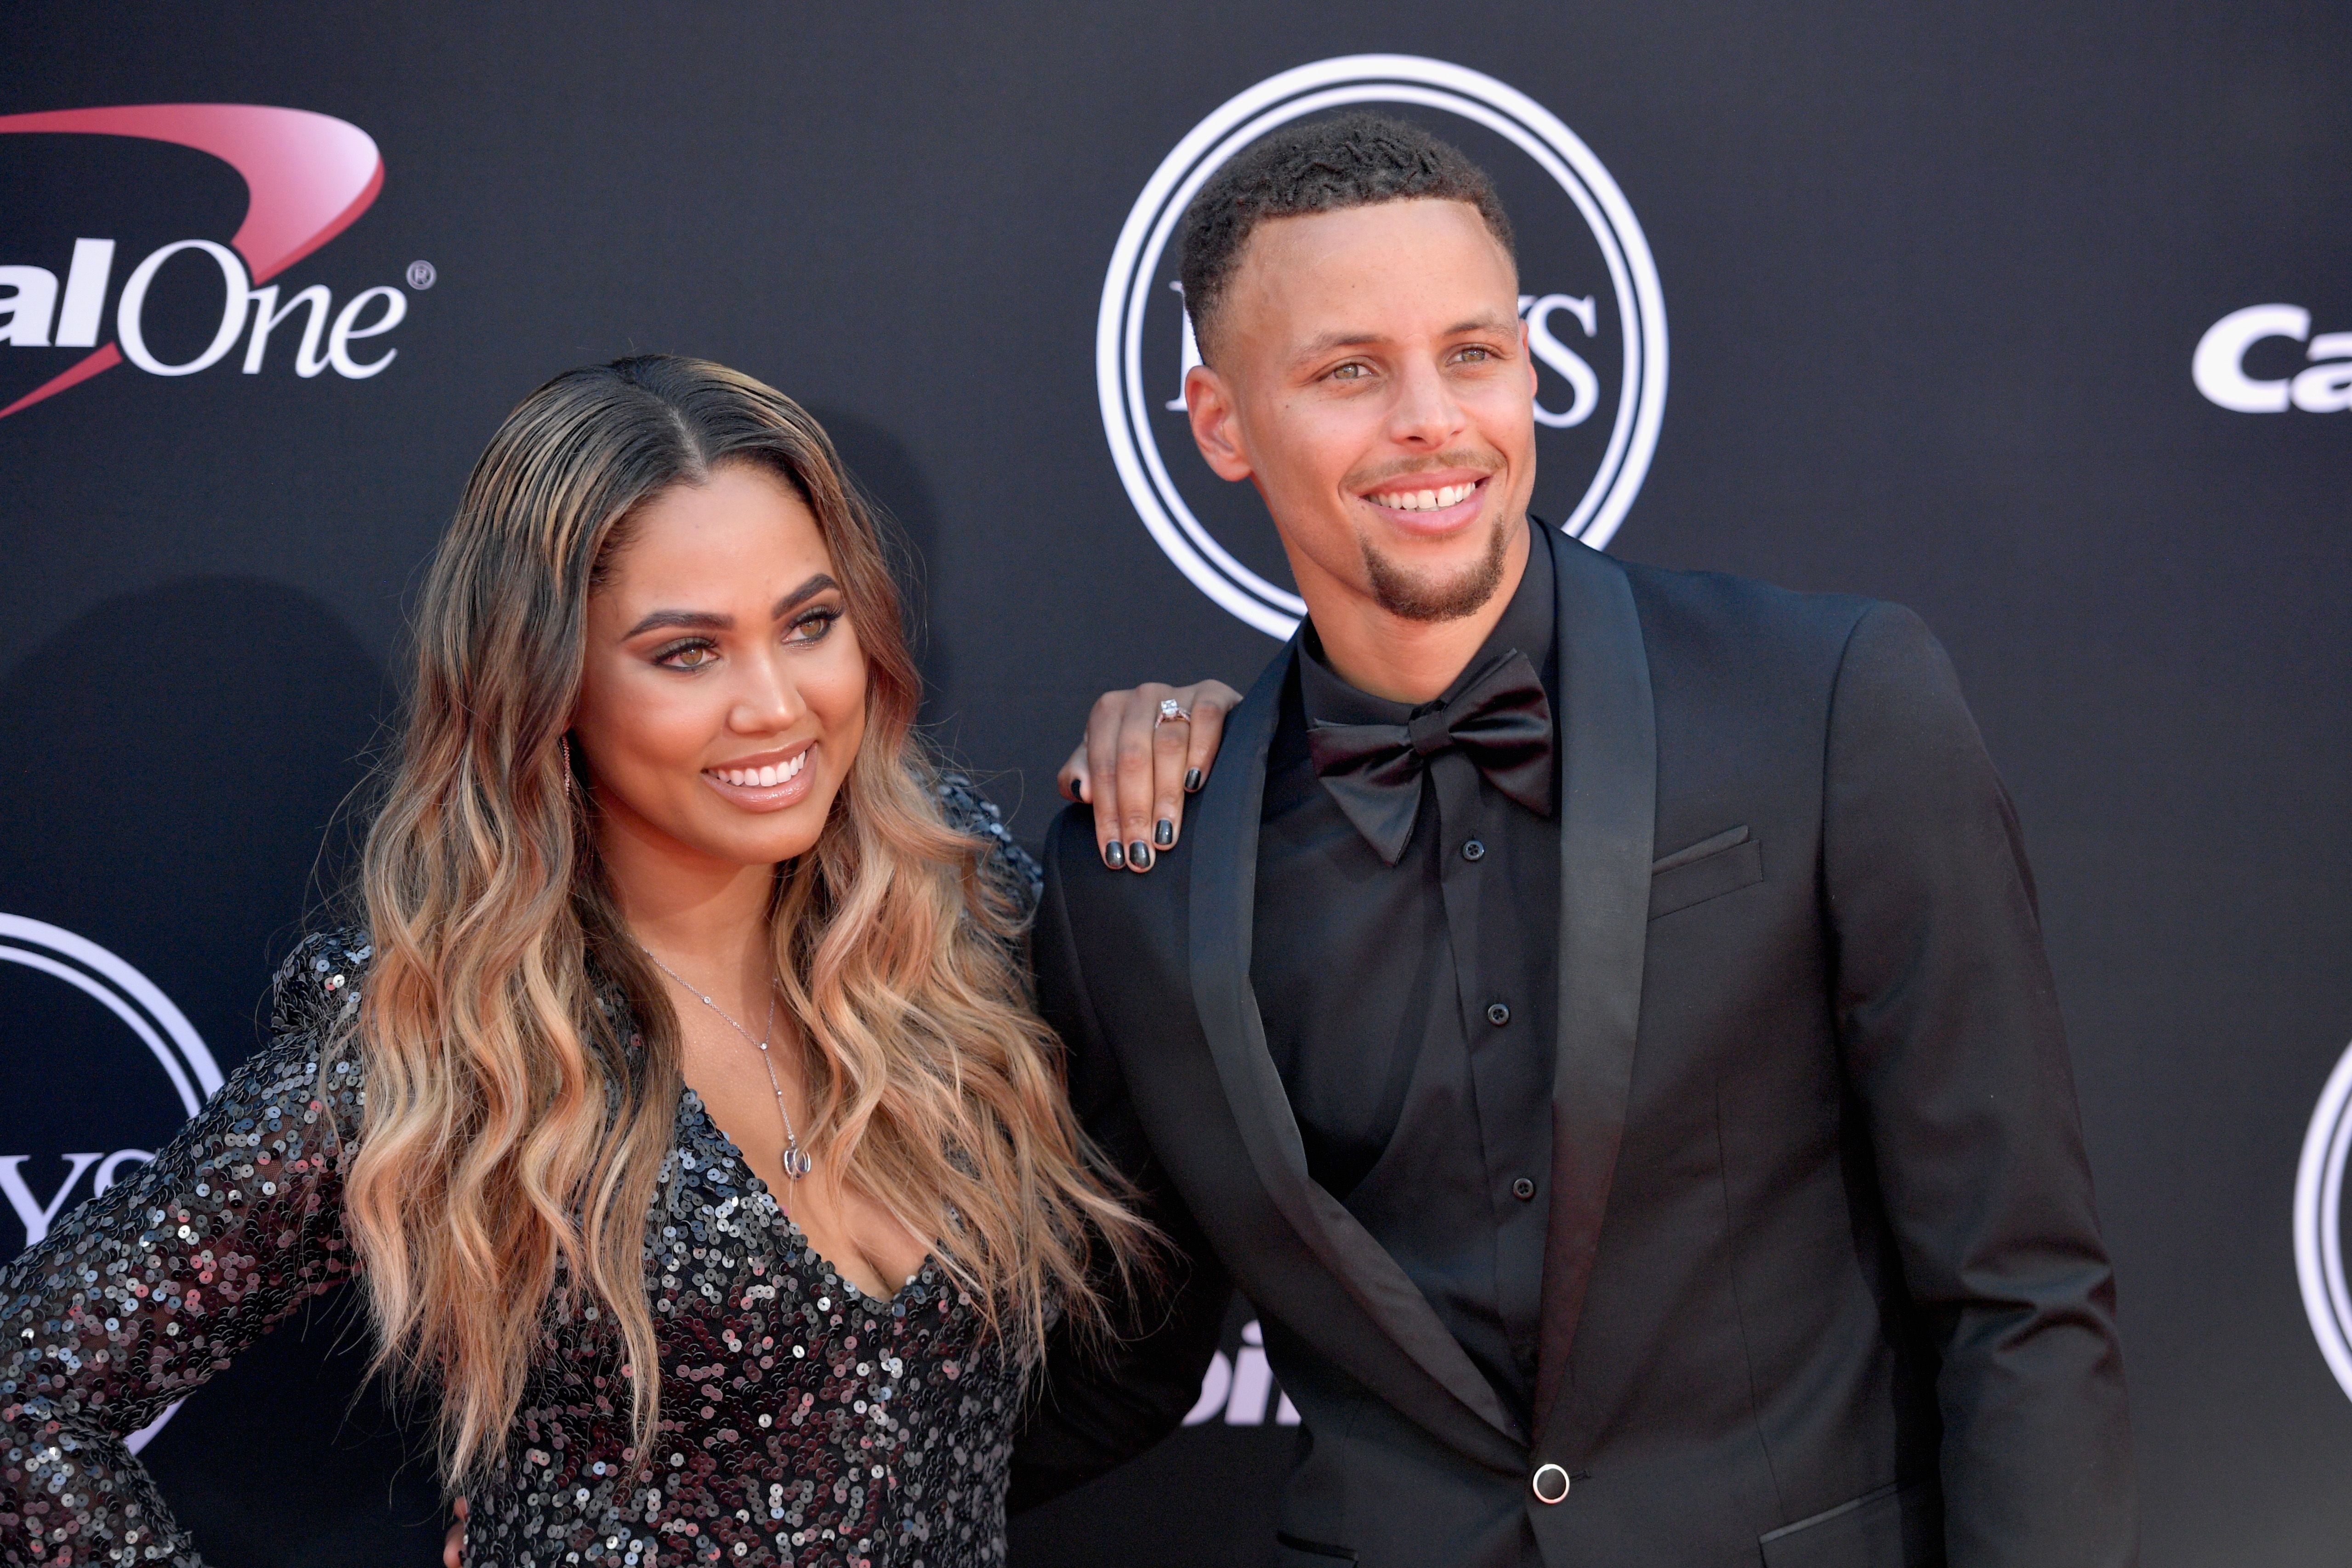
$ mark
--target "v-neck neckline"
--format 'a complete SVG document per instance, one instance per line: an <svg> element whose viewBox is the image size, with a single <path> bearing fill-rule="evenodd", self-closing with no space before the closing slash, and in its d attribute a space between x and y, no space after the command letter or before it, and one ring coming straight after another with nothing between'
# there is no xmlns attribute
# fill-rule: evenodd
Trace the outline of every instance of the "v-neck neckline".
<svg viewBox="0 0 2352 1568"><path fill-rule="evenodd" d="M717 1143L745 1178L751 1192L764 1200L794 1245L845 1289L861 1300L887 1307L898 1305L908 1293L938 1272L936 1258L928 1249L914 1273L889 1297L880 1297L866 1290L818 1250L723 1128L719 1126L697 1091L689 1086L681 1086L681 1117ZM680 1127L678 1143L684 1147L688 1127Z"/></svg>

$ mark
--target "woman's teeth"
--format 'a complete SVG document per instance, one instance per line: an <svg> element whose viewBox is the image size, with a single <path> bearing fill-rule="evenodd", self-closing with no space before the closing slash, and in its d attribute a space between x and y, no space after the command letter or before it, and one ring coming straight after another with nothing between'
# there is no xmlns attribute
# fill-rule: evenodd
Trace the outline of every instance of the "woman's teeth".
<svg viewBox="0 0 2352 1568"><path fill-rule="evenodd" d="M1396 510L1411 511L1442 510L1460 503L1475 492L1478 485L1474 481L1432 489L1384 493L1372 498L1378 504Z"/></svg>
<svg viewBox="0 0 2352 1568"><path fill-rule="evenodd" d="M790 781L801 772L808 753L804 750L784 763L753 769L716 769L711 772L722 781L740 787L771 787Z"/></svg>

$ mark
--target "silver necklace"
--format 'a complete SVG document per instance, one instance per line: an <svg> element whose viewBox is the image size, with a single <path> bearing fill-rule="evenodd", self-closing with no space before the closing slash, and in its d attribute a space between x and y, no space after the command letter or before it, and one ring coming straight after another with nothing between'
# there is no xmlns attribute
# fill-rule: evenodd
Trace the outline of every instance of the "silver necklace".
<svg viewBox="0 0 2352 1568"><path fill-rule="evenodd" d="M754 1040L748 1031L709 995L699 992L648 950L640 945L646 957L666 974L712 1010L757 1049L771 1082L784 1131L785 1142L780 1155L781 1167L791 1181L797 1183L813 1171L813 1158L800 1148L770 1052L776 990L772 978L769 992L768 1013L761 1039Z"/></svg>

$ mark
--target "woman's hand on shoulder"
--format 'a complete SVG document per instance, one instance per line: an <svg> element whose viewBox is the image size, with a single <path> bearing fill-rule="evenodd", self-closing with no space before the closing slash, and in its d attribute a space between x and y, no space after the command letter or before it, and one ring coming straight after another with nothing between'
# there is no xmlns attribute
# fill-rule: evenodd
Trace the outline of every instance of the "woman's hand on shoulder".
<svg viewBox="0 0 2352 1568"><path fill-rule="evenodd" d="M1206 680L1181 688L1153 682L1101 696L1089 715L1086 735L1057 777L1064 798L1093 805L1098 850L1107 868L1143 873L1150 870L1159 852L1173 846L1182 827L1182 797L1202 788L1218 753L1225 716L1242 700L1239 693L1221 681Z"/></svg>

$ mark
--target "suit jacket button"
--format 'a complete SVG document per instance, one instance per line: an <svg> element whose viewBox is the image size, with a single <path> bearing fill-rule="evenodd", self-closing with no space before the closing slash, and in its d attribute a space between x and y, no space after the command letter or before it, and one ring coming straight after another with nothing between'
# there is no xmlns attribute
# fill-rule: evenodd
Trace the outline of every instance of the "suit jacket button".
<svg viewBox="0 0 2352 1568"><path fill-rule="evenodd" d="M1530 1179L1523 1176L1513 1181L1511 1189L1514 1196L1523 1202L1531 1200L1536 1194L1536 1184Z"/></svg>
<svg viewBox="0 0 2352 1568"><path fill-rule="evenodd" d="M1491 1004L1486 1010L1486 1016L1490 1024L1497 1027L1505 1026L1509 1022L1511 1016L1510 1010L1506 1004L1498 1001Z"/></svg>
<svg viewBox="0 0 2352 1568"><path fill-rule="evenodd" d="M1564 1500L1570 1489L1570 1479L1564 1468L1556 1463L1546 1463L1538 1468L1531 1479L1531 1489L1538 1500L1548 1505L1555 1505Z"/></svg>

